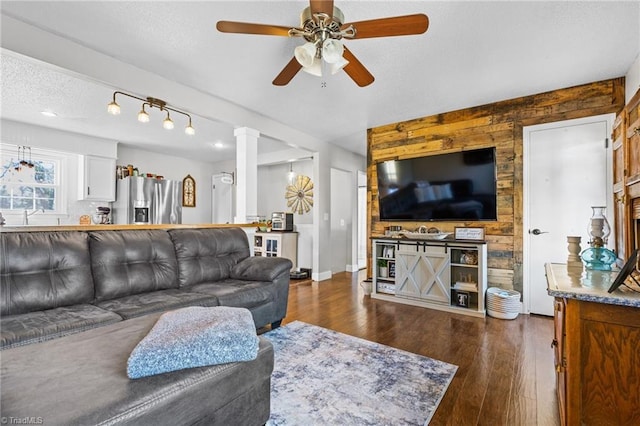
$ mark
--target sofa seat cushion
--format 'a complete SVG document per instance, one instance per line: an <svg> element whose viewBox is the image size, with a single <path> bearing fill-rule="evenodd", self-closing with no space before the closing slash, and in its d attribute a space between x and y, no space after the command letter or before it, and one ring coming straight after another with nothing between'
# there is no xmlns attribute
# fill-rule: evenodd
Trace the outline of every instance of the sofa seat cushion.
<svg viewBox="0 0 640 426"><path fill-rule="evenodd" d="M176 289L168 289L122 297L117 299L98 302L94 303L99 307L114 312L126 319L141 316L146 314L180 308L188 306L218 306L218 301L214 294L209 297L203 297L203 295Z"/></svg>
<svg viewBox="0 0 640 426"><path fill-rule="evenodd" d="M114 313L89 304L77 305L3 317L0 320L0 332L1 340L0 347L3 349L35 343L75 333L99 326L122 321L122 317Z"/></svg>
<svg viewBox="0 0 640 426"><path fill-rule="evenodd" d="M129 354L155 323L159 315L152 314L34 345L10 349L2 352L1 377L1 396L2 416L16 419L42 417L47 425L185 425L189 424L218 425L264 425L269 418L270 378L273 367L273 346L267 339L261 338L257 357L254 361L188 369L134 380L128 379L126 370Z"/></svg>
<svg viewBox="0 0 640 426"><path fill-rule="evenodd" d="M189 287L190 292L212 295L216 297L220 306L251 308L274 301L276 288L272 282L248 281L228 279L216 282L200 284Z"/></svg>

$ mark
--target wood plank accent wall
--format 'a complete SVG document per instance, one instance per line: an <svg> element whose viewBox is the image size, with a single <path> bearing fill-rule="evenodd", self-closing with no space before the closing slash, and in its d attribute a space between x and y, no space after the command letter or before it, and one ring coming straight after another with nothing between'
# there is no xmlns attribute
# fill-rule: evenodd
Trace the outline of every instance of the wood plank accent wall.
<svg viewBox="0 0 640 426"><path fill-rule="evenodd" d="M523 127L537 124L619 112L625 104L624 77L612 79L499 102L430 116L368 129L368 156L367 160L368 198L368 233L371 238L384 235L384 226L399 225L406 229L412 230L426 224L422 222L392 222L379 220L378 194L376 164L384 160L400 159L495 146L497 159L497 205L498 221L468 222L437 222L428 224L453 233L454 226L483 226L488 244L488 265L489 285L515 289L522 292L523 198ZM368 250L368 271L371 276L371 246Z"/></svg>

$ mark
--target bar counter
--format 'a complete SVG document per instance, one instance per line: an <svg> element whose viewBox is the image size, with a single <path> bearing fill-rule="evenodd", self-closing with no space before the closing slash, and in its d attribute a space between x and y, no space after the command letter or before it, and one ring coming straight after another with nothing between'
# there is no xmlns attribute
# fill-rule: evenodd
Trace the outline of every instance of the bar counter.
<svg viewBox="0 0 640 426"><path fill-rule="evenodd" d="M265 226L254 222L253 224L162 224L140 225L129 224L125 225L107 224L109 225L68 225L32 226L6 225L0 226L0 232L31 232L54 231L90 231L113 230L131 230L154 229L176 229L219 228L238 227L247 228Z"/></svg>

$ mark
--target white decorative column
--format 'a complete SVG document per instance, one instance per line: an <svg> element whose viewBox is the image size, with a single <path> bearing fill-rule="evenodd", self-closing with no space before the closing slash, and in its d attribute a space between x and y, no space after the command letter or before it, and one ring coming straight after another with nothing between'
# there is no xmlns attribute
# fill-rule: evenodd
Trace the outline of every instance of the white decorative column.
<svg viewBox="0 0 640 426"><path fill-rule="evenodd" d="M246 127L242 127L234 129L234 135L236 139L236 215L234 219L234 223L246 223L248 215L257 215L257 144L260 134L257 130Z"/></svg>

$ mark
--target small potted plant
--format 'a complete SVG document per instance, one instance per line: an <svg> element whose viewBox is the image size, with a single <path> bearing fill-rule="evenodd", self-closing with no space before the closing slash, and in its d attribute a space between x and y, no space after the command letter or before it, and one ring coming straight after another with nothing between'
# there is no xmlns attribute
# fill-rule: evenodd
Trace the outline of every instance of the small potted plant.
<svg viewBox="0 0 640 426"><path fill-rule="evenodd" d="M379 277L383 278L387 278L388 276L388 260L384 259L378 259L377 263L379 275Z"/></svg>

